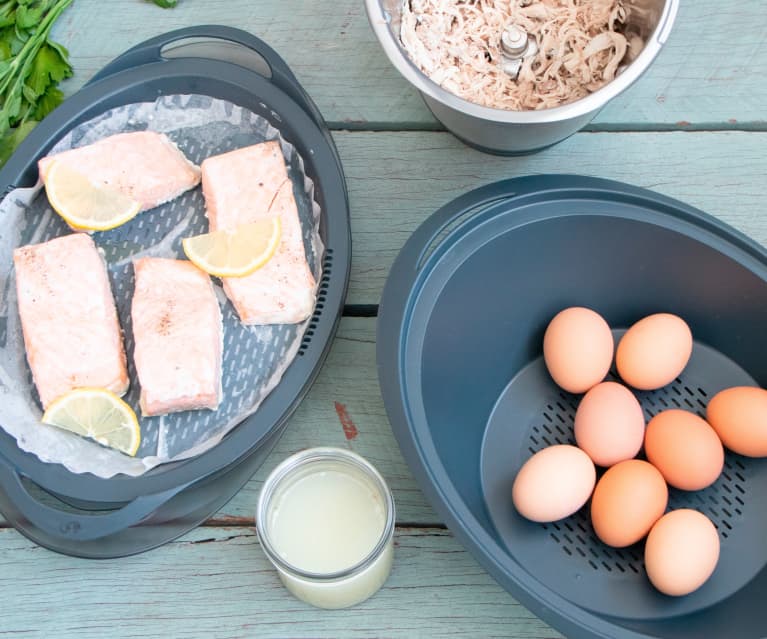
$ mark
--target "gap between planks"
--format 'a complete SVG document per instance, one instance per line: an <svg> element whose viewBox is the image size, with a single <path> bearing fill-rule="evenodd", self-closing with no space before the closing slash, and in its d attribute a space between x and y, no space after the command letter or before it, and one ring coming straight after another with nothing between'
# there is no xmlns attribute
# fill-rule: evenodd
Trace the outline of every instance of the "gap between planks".
<svg viewBox="0 0 767 639"><path fill-rule="evenodd" d="M218 517L214 515L201 524L200 527L232 528L241 527L253 527L254 523L253 519L248 517L228 516ZM447 526L441 523L427 522L397 522L396 527L398 530L421 529L447 530ZM4 522L0 527L9 527Z"/></svg>
<svg viewBox="0 0 767 639"><path fill-rule="evenodd" d="M253 528L255 524L251 518L245 517L230 516L218 517L214 516L199 524L198 528ZM398 530L418 529L423 530L439 530L446 531L448 527L444 524L429 522L398 522L395 527ZM5 529L13 528L6 520L0 520L0 530Z"/></svg>
<svg viewBox="0 0 767 639"><path fill-rule="evenodd" d="M629 123L593 122L585 126L577 132L584 133L656 133L679 132L711 133L722 132L767 132L767 120L739 121L735 119L724 121L694 122L683 120L672 123ZM397 122L338 121L326 121L329 130L335 133L410 133L449 132L442 124L436 121L432 122L405 121Z"/></svg>
<svg viewBox="0 0 767 639"><path fill-rule="evenodd" d="M343 313L343 317L372 318L378 317L378 304L348 304L344 306Z"/></svg>

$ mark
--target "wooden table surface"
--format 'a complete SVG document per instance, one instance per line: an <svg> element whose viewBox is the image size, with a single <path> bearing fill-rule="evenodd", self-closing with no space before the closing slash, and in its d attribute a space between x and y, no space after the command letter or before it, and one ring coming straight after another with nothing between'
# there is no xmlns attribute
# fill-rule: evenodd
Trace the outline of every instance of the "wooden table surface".
<svg viewBox="0 0 767 639"><path fill-rule="evenodd" d="M574 172L627 181L683 200L716 216L767 245L764 187L767 170L767 41L765 0L699 0L683 2L669 42L649 71L627 92L610 103L585 131L538 155L509 159L483 155L462 145L434 120L413 88L390 66L368 25L362 0L181 0L174 10L162 10L143 0L76 0L57 24L53 37L69 48L76 75L63 88L71 95L110 59L143 39L179 27L213 22L247 29L268 42L285 58L329 122L342 157L350 190L354 255L348 305L328 361L270 458L240 493L202 527L159 549L131 558L101 561L73 559L38 547L7 526L0 527L0 636L49 637L372 637L499 636L537 638L560 636L504 592L457 542L425 500L401 456L385 414L375 372L375 313L389 266L410 233L437 208L460 193L501 178L544 172ZM391 485L398 508L395 567L385 587L368 602L347 611L321 611L298 602L284 590L259 547L253 524L255 503L264 477L282 459L301 448L318 445L346 446L373 461ZM338 416L343 407L356 426L357 436L348 440Z"/></svg>

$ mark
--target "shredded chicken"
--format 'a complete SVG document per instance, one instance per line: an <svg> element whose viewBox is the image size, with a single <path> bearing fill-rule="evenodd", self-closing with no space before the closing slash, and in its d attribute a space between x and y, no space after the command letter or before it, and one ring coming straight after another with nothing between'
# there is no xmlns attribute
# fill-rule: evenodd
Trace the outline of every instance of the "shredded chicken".
<svg viewBox="0 0 767 639"><path fill-rule="evenodd" d="M624 34L627 12L622 0L404 0L400 37L413 62L433 81L449 91L467 100L489 107L512 110L529 110L550 108L577 100L602 87L614 78L620 65L630 61L644 45L634 34ZM524 59L517 80L513 79L501 69L504 61L500 42L503 31L513 24L534 37L538 45L538 54Z"/></svg>

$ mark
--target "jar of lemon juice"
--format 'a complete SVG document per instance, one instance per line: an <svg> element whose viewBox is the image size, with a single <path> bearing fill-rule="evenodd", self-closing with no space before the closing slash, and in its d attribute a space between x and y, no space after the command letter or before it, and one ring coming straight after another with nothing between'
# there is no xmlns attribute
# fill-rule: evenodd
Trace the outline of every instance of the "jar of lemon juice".
<svg viewBox="0 0 767 639"><path fill-rule="evenodd" d="M277 570L286 588L299 599L320 608L344 608L361 602L373 595L385 582L392 568L395 507L391 493L383 478L371 464L357 454L339 448L312 448L298 453L283 461L268 477L262 489L257 506L256 524L260 542L265 553Z"/></svg>

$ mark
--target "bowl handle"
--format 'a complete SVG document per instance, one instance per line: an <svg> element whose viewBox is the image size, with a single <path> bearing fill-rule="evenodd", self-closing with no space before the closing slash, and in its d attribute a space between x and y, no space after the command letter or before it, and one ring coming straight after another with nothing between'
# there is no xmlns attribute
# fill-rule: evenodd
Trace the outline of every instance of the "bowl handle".
<svg viewBox="0 0 767 639"><path fill-rule="evenodd" d="M259 38L245 30L219 25L200 25L171 31L149 39L133 47L110 62L91 79L88 84L98 81L108 76L136 67L169 59L186 58L196 58L215 59L239 65L257 73L269 80L294 100L314 121L320 129L324 128L324 121L318 109L282 58L272 48Z"/></svg>
<svg viewBox="0 0 767 639"><path fill-rule="evenodd" d="M51 537L73 541L91 541L112 535L140 522L184 489L187 485L178 486L163 492L138 497L121 508L107 512L83 515L76 512L63 511L44 504L31 495L22 482L21 475L4 462L0 460L0 510L23 532L29 529L38 530Z"/></svg>

